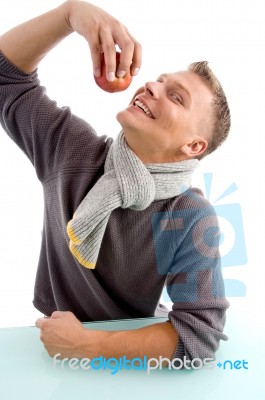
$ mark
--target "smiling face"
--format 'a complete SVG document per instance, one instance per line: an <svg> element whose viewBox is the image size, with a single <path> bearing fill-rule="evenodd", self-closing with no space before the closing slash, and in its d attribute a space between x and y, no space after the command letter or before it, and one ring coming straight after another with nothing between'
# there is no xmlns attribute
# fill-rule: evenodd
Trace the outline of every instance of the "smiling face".
<svg viewBox="0 0 265 400"><path fill-rule="evenodd" d="M144 163L151 163L174 162L196 157L204 152L207 147L207 139L205 132L201 132L200 128L205 124L202 122L208 120L211 110L211 101L213 96L210 90L200 77L190 70L171 74L163 74L154 82L148 82L136 92L130 105L124 110L117 114L117 118L123 129L126 140L129 146L138 156Z"/></svg>

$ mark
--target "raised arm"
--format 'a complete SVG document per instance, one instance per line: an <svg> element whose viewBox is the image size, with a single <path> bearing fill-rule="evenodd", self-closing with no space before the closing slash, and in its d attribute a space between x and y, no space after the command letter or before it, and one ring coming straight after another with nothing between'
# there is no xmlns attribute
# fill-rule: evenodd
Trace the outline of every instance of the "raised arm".
<svg viewBox="0 0 265 400"><path fill-rule="evenodd" d="M101 72L100 53L104 52L106 67L106 71L108 80L113 80L116 74L120 72L119 76L123 75L131 69L131 74L136 75L141 65L141 48L139 44L121 23L103 10L93 5L83 1L75 0L69 0L58 7L42 15L24 23L14 28L0 37L0 49L11 62L22 70L29 73L34 71L43 57L64 38L75 31L84 37L87 41L90 48L93 65L94 75L99 76ZM116 71L115 43L121 48L121 56L119 65Z"/></svg>
<svg viewBox="0 0 265 400"><path fill-rule="evenodd" d="M40 86L36 69L41 59L57 44L75 30L86 39L90 47L95 75L100 68L100 52L104 50L104 55L108 69L109 79L112 79L115 69L115 42L121 49L121 61L118 68L126 72L131 65L131 71L141 66L141 47L121 23L101 9L91 4L77 0L69 0L53 10L14 28L0 37L0 122L4 130L28 157L34 166L39 179L43 181L50 175L65 167L69 159L74 163L80 151L84 151L84 161L93 163L94 158L100 160L108 149L104 136L99 139L89 124L72 114L70 109L66 107L61 108L47 96L45 87ZM86 146L81 145L86 142Z"/></svg>

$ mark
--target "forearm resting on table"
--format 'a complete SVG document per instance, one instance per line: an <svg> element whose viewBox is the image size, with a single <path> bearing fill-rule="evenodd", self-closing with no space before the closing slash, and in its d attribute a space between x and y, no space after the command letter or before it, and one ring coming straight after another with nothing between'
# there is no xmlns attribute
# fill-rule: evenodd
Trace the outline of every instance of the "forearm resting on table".
<svg viewBox="0 0 265 400"><path fill-rule="evenodd" d="M128 359L132 359L136 357L141 358L145 356L148 358L155 358L159 359L160 356L167 358L172 359L175 350L178 342L178 335L170 322L165 322L163 323L159 323L142 328L126 331L118 331L106 332L105 339L103 336L101 343L96 347L94 357L102 356L106 358L114 357L119 358L125 355ZM85 350L84 355L85 357L86 352Z"/></svg>
<svg viewBox="0 0 265 400"><path fill-rule="evenodd" d="M102 356L106 358L119 358L125 356L129 359L146 357L159 359L160 356L171 359L178 343L178 335L170 322L159 323L133 330L113 331L96 330L87 328L70 312L54 311L50 318L40 318L36 321L36 325L40 330L40 338L50 356L52 357L59 353L60 358L94 358Z"/></svg>

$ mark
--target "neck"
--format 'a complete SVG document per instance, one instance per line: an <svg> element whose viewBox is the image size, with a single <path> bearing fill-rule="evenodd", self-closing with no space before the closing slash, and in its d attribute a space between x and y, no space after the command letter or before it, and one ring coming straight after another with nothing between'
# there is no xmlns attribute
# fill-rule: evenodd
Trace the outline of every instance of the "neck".
<svg viewBox="0 0 265 400"><path fill-rule="evenodd" d="M186 154L179 152L172 154L172 151L152 151L152 153L148 152L145 151L144 148L137 143L134 143L130 140L124 135L126 142L128 146L141 161L145 164L149 164L174 163L179 162L190 159L191 158L188 158Z"/></svg>

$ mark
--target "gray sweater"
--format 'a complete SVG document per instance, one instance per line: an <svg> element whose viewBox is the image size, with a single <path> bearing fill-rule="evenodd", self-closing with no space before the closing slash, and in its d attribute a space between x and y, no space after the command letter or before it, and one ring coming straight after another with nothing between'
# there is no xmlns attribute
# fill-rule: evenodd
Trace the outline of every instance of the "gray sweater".
<svg viewBox="0 0 265 400"><path fill-rule="evenodd" d="M228 306L225 296L216 236L210 233L209 221L217 226L214 210L198 189L192 188L172 199L155 201L144 211L118 208L111 214L103 240L95 270L89 270L80 265L70 252L66 226L82 199L104 172L104 164L112 139L97 135L89 124L71 113L68 107L59 108L46 94L45 88L40 85L36 71L30 75L13 66L0 52L0 119L3 128L30 160L43 187L44 199L44 217L41 249L36 278L33 303L36 308L46 315L50 315L54 310L71 311L82 321L148 317L161 315L160 297L165 285L173 304L172 310L165 314L179 334L180 341L173 356L188 359L213 357L221 339L226 340L226 336L222 333L225 321L225 311ZM204 249L210 249L210 257Z"/></svg>

